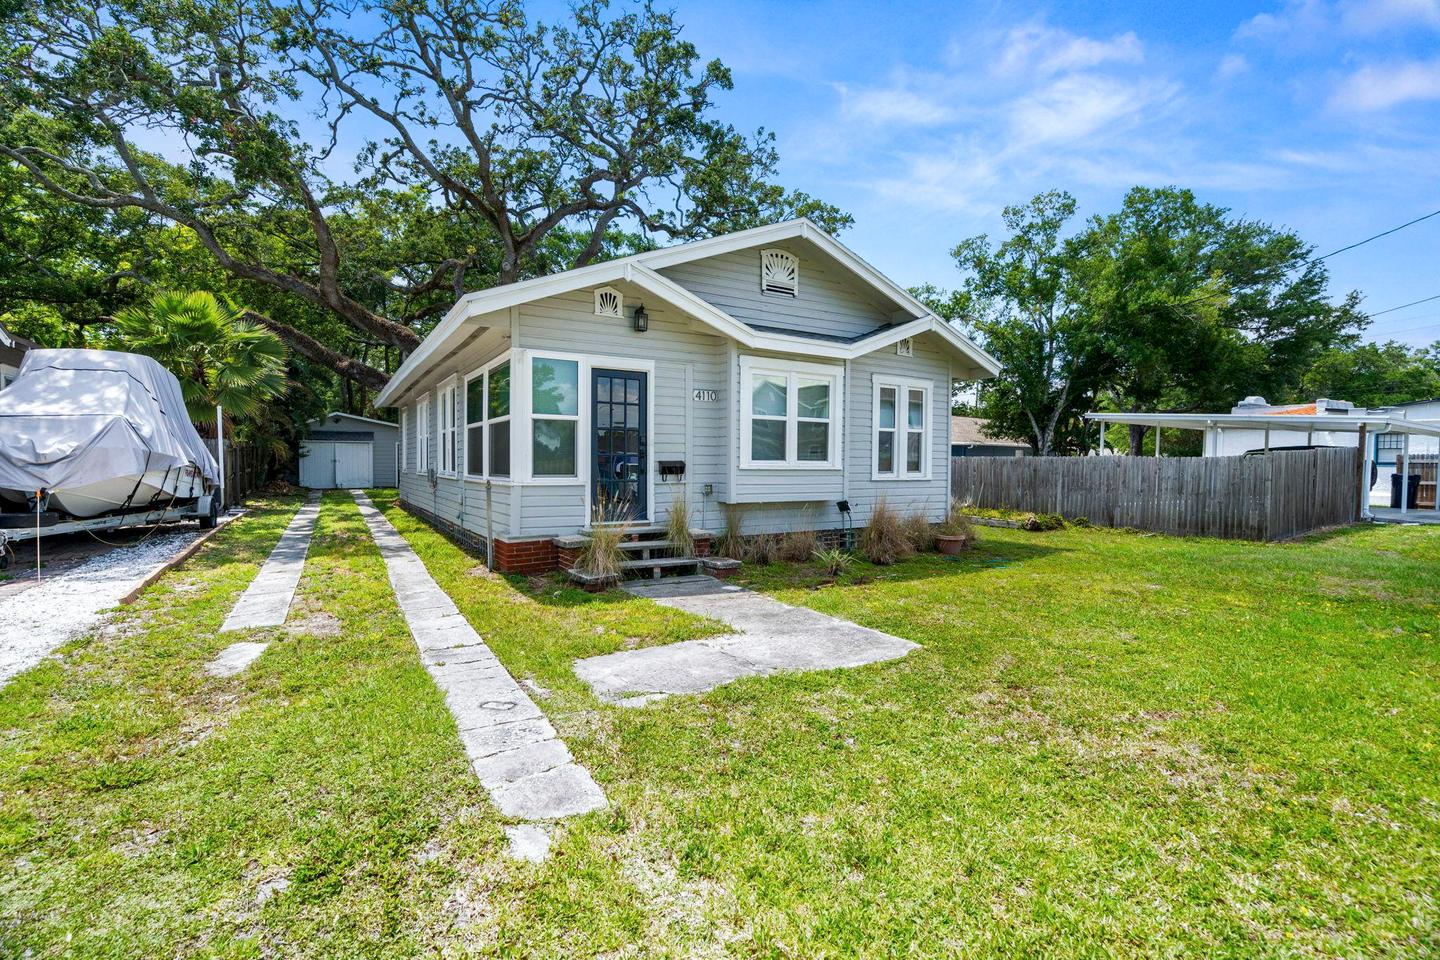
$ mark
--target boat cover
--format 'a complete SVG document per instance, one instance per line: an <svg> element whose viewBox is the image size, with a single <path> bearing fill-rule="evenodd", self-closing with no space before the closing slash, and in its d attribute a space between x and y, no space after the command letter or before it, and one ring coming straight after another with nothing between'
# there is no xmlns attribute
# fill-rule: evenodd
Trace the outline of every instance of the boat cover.
<svg viewBox="0 0 1440 960"><path fill-rule="evenodd" d="M0 489L20 491L60 490L194 464L213 483L219 484L218 466L189 419L177 378L152 358L126 352L71 349L34 349L25 354L16 380L0 393Z"/></svg>

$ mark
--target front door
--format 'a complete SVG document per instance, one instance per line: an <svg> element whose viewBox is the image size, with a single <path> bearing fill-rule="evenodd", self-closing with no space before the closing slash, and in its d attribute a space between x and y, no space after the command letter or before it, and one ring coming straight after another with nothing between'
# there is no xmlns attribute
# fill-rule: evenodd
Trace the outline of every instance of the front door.
<svg viewBox="0 0 1440 960"><path fill-rule="evenodd" d="M648 520L647 486L648 463L647 448L647 411L648 375L644 372L592 369L593 430L592 500L597 513L603 509L605 520Z"/></svg>

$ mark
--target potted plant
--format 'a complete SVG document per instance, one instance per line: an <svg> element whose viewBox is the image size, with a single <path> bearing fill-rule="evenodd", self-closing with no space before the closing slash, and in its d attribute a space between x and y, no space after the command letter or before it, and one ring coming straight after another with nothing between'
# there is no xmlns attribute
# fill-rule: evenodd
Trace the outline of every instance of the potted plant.
<svg viewBox="0 0 1440 960"><path fill-rule="evenodd" d="M935 529L934 537L936 545L942 553L953 556L959 554L975 541L976 537L973 526L968 516L963 513L958 505L953 505L946 517Z"/></svg>

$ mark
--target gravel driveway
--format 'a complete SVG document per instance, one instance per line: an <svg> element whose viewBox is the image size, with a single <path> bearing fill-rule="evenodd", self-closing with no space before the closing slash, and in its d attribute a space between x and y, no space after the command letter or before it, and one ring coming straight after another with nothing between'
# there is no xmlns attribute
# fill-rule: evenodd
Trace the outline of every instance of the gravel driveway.
<svg viewBox="0 0 1440 960"><path fill-rule="evenodd" d="M42 570L41 584L17 592L18 582L7 582L6 595L0 599L0 686L41 660L53 650L100 622L104 610L116 606L119 600L203 533L193 525L158 531L140 542L110 549L55 574ZM13 581L34 577L33 567L27 572L22 561L8 571Z"/></svg>

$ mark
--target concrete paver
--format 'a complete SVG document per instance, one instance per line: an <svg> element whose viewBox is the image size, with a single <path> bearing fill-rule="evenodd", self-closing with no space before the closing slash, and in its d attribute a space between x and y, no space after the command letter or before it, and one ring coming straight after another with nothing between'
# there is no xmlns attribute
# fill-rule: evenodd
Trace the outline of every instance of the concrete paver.
<svg viewBox="0 0 1440 960"><path fill-rule="evenodd" d="M721 620L736 630L733 634L593 657L577 661L576 672L602 700L635 707L667 695L704 692L744 676L761 676L782 670L815 670L854 667L903 657L919 646L913 642L808 609L795 607L710 577L700 576L636 582L625 586L625 590L667 606Z"/></svg>
<svg viewBox="0 0 1440 960"><path fill-rule="evenodd" d="M550 723L520 685L509 674L425 568L404 539L364 495L355 490L354 497L386 564L394 592L428 672L442 692L459 728L460 739L477 777L505 816L526 821L550 821L603 808L607 799L587 771L576 763ZM544 830L510 833L512 854L522 859L543 858L549 842Z"/></svg>
<svg viewBox="0 0 1440 960"><path fill-rule="evenodd" d="M240 597L222 625L221 632L264 627L280 626L285 623L303 568L319 510L319 494L312 492L290 523L255 578Z"/></svg>

